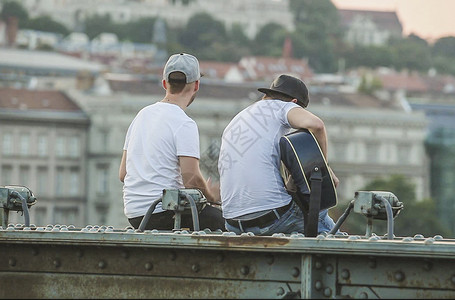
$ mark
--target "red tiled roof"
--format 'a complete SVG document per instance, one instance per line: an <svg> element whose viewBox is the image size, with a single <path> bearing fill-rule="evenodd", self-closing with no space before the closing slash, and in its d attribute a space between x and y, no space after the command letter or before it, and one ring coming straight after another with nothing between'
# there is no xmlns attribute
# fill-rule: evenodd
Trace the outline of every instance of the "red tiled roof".
<svg viewBox="0 0 455 300"><path fill-rule="evenodd" d="M390 73L386 74L378 74L379 79L382 83L383 88L387 90L399 90L401 89L412 92L426 92L428 89L427 85L423 79L419 75L415 74L397 73Z"/></svg>
<svg viewBox="0 0 455 300"><path fill-rule="evenodd" d="M236 63L221 62L211 61L200 61L200 70L204 75L204 77L211 78L223 79L231 68L237 67L239 65Z"/></svg>
<svg viewBox="0 0 455 300"><path fill-rule="evenodd" d="M281 74L287 74L295 76L303 80L306 80L314 76L311 68L310 68L306 59L287 58L279 57L253 56L242 58L239 63L240 67L244 68L249 77L248 80L264 80L268 81L272 80Z"/></svg>
<svg viewBox="0 0 455 300"><path fill-rule="evenodd" d="M0 108L7 109L19 109L17 110L30 109L56 111L69 111L73 112L81 110L72 100L63 93L59 91L49 90L32 90L8 88L0 88Z"/></svg>

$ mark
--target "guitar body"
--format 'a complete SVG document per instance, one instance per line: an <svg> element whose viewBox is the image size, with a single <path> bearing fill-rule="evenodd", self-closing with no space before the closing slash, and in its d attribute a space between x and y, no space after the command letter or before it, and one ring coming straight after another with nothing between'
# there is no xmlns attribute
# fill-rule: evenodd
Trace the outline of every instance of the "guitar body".
<svg viewBox="0 0 455 300"><path fill-rule="evenodd" d="M326 209L334 206L338 203L336 190L326 162L318 143L311 132L305 129L302 129L286 135L280 139L280 146L282 167L281 171L287 189L293 196L293 198L303 210L308 211L311 188L311 178L313 170L317 167L321 172L322 178L321 189L320 210Z"/></svg>

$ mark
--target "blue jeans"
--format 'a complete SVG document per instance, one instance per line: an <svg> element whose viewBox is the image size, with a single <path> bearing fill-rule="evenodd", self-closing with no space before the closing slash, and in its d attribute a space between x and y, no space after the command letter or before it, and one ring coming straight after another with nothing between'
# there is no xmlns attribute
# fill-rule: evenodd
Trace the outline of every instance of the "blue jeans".
<svg viewBox="0 0 455 300"><path fill-rule="evenodd" d="M294 203L293 203L290 209L278 219L277 219L272 223L265 227L255 227L243 228L243 231L236 227L231 225L226 222L225 223L226 230L239 234L246 232L251 232L255 235L267 236L272 235L275 233L282 233L286 234L297 233L304 233L304 220L303 213L299 207ZM328 232L336 225L332 218L328 214L328 210L326 209L320 212L319 216L318 229L318 233Z"/></svg>

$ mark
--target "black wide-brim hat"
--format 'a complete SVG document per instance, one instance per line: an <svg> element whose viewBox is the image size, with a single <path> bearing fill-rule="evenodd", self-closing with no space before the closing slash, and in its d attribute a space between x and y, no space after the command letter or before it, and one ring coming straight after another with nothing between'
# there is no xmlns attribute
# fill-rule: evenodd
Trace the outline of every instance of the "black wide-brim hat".
<svg viewBox="0 0 455 300"><path fill-rule="evenodd" d="M307 107L309 103L309 92L306 86L302 80L293 76L283 74L278 77L274 80L269 88L258 88L258 92L259 91L266 94L270 91L277 92L288 96L297 99L297 103L303 107Z"/></svg>

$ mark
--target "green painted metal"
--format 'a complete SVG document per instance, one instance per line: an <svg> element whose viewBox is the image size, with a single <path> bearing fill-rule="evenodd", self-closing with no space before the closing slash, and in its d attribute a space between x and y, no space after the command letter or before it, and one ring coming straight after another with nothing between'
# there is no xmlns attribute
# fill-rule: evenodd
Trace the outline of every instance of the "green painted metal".
<svg viewBox="0 0 455 300"><path fill-rule="evenodd" d="M376 236L371 237L320 235L315 238L308 238L300 234L287 235L281 234L265 237L248 234L237 235L225 232L152 231L138 232L131 229L119 230L105 226L88 226L82 229L64 226L26 227L19 224L0 229L0 298L198 298L455 298L455 240L445 239L439 236L429 237L415 236L390 240Z"/></svg>

